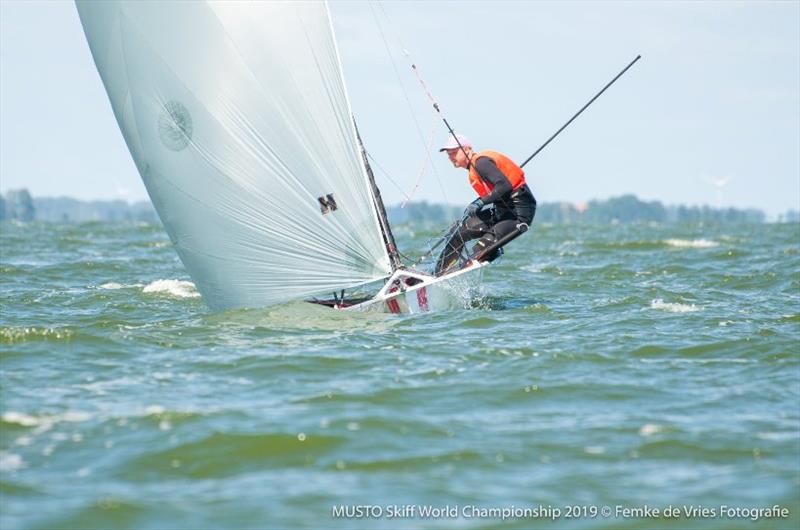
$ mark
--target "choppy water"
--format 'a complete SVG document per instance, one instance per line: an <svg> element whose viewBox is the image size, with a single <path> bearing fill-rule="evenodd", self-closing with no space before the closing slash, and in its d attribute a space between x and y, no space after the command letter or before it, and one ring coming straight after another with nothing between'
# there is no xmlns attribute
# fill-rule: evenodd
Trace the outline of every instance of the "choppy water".
<svg viewBox="0 0 800 530"><path fill-rule="evenodd" d="M796 528L800 520L800 225L693 226L540 226L513 244L503 261L484 273L485 297L468 309L418 316L345 314L303 303L272 309L211 314L198 297L164 233L158 227L126 224L2 224L0 528L255 528L259 527L460 528ZM465 517L468 508L560 508L559 519ZM790 510L790 517L752 520L719 516L720 504L744 509L779 505ZM392 506L457 506L458 517L388 517ZM617 507L639 507L680 508L679 518L623 517ZM378 505L381 518L335 519L334 506ZM402 248L414 247L431 234L401 227L397 230ZM689 506L715 510L715 517L685 517ZM565 518L568 505L586 507L587 517ZM611 518L589 513L606 505L614 510Z"/></svg>

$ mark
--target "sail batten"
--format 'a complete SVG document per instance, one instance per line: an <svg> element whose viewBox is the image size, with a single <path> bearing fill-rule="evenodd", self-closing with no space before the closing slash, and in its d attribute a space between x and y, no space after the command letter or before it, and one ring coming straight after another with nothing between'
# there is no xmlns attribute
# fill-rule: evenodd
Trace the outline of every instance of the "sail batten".
<svg viewBox="0 0 800 530"><path fill-rule="evenodd" d="M94 58L122 133L157 211L179 255L203 297L212 308L259 307L363 285L389 276L391 268L360 154L327 4L315 2L157 2L76 0L78 12Z"/></svg>

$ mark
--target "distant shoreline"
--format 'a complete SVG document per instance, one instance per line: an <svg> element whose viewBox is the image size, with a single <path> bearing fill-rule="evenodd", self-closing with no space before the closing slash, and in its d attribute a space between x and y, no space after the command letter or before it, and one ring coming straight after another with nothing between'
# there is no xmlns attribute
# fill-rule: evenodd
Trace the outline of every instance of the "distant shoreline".
<svg viewBox="0 0 800 530"><path fill-rule="evenodd" d="M726 223L739 222L762 223L768 221L765 214L761 209L717 208L706 206L665 205L658 201L642 201L634 195L625 195L604 200L594 200L580 204L564 202L538 204L535 222L561 224L592 224L642 222L675 223L690 222L713 222ZM128 202L121 200L99 200L87 201L66 197L32 197L26 189L8 191L5 195L0 195L0 220L43 221L47 222L134 221L161 224L151 201ZM398 205L386 208L389 219L394 224L402 224L411 220L436 223L448 223L460 217L463 207L431 203L422 201L408 204L402 208ZM800 211L792 210L778 216L776 222L800 222Z"/></svg>

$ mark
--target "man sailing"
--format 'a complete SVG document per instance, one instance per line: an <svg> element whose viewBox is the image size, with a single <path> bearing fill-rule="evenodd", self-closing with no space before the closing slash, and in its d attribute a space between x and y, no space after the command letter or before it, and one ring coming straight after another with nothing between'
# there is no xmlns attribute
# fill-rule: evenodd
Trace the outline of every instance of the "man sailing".
<svg viewBox="0 0 800 530"><path fill-rule="evenodd" d="M469 182L479 197L466 207L468 215L448 241L436 264L435 275L441 275L457 264L465 243L479 238L470 257L478 256L490 245L515 231L524 232L532 222L536 209L536 200L525 182L524 171L509 158L499 152L487 151L474 152L472 143L463 135L451 135L440 150L446 152L454 167L467 168ZM481 260L494 261L500 254L499 247L486 256L481 256ZM484 208L492 204L494 208Z"/></svg>

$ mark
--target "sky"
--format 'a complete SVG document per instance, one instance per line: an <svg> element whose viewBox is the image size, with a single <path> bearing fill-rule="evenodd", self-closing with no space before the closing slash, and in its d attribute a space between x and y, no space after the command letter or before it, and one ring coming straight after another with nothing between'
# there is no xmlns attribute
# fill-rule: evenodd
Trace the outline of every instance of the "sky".
<svg viewBox="0 0 800 530"><path fill-rule="evenodd" d="M467 1L331 2L330 6L351 103L386 204L397 204L406 199L463 204L474 198L463 171L455 168L436 149L448 133L409 66L412 59L450 124L479 148L500 151L522 162L639 53L642 58L524 169L539 202L567 201L577 203L630 193L662 203L762 208L771 217L800 207L800 2L614 2ZM70 196L82 199L146 200L147 195L117 126L72 1L0 1L0 192L25 187L35 196ZM727 182L719 190L714 181Z"/></svg>

